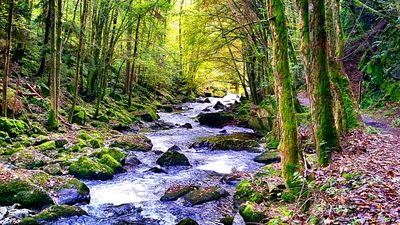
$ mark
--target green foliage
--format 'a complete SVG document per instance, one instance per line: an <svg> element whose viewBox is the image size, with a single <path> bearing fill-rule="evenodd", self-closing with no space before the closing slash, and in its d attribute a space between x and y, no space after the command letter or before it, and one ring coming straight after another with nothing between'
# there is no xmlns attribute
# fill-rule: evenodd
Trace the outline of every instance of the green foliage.
<svg viewBox="0 0 400 225"><path fill-rule="evenodd" d="M392 121L392 126L395 127L400 127L400 118L397 118Z"/></svg>

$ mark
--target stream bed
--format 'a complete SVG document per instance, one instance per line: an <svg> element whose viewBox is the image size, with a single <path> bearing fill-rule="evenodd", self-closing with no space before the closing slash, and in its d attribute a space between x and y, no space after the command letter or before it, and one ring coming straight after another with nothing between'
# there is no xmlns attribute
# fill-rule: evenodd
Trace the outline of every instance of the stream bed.
<svg viewBox="0 0 400 225"><path fill-rule="evenodd" d="M232 198L235 187L233 185L225 184L220 181L223 176L236 171L254 172L263 165L253 161L254 157L260 154L243 151L200 151L189 148L190 144L194 142L197 138L218 135L223 131L229 134L237 132L252 133L252 130L233 126L228 126L221 129L202 126L193 120L204 109L213 105L219 101L226 105L233 103L239 99L237 95L230 94L222 98L209 98L212 103L183 103L183 111L178 113L159 113L160 119L166 122L176 124L192 123L193 129L177 128L146 133L145 134L153 142L153 150L149 152L135 152L142 164L134 168L128 168L127 172L115 176L111 181L84 181L90 189L91 199L90 204L81 207L88 212L88 216L75 217L59 220L53 223L62 225L71 224L93 225L130 224L147 224L174 225L182 219L190 217L202 225L222 224L218 222L225 214L232 215ZM230 196L217 201L209 202L191 207L182 199L170 202L159 201L161 197L168 188L176 184L195 185L205 187L215 185L221 186L229 192ZM156 161L159 156L159 152L165 152L174 145L181 147L181 152L187 156L192 166L188 168L173 167L165 169L168 173L154 173L147 170L156 166Z"/></svg>

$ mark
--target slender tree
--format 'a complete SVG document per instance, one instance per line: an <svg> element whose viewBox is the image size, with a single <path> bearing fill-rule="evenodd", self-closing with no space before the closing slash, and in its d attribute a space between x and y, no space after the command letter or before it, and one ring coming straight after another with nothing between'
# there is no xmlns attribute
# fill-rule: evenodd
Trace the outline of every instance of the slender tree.
<svg viewBox="0 0 400 225"><path fill-rule="evenodd" d="M311 69L313 80L309 82L309 89L311 93L311 100L314 107L312 109L312 114L314 130L315 142L320 165L326 165L330 162L332 150L339 148L339 141L337 131L335 125L335 119L333 113L333 100L331 90L328 57L328 44L327 33L325 28L326 16L325 0L311 0L312 5L310 15L310 29L311 51Z"/></svg>
<svg viewBox="0 0 400 225"><path fill-rule="evenodd" d="M8 102L7 95L8 81L9 79L11 55L12 35L13 16L14 6L14 0L10 0L9 7L8 17L7 34L6 47L4 63L4 68L3 81L2 85L3 87L2 112L2 116L7 117Z"/></svg>
<svg viewBox="0 0 400 225"><path fill-rule="evenodd" d="M81 67L81 63L82 53L84 48L85 34L86 26L88 11L88 0L84 0L83 3L83 12L81 16L81 26L79 34L79 43L77 55L77 60L75 69L74 86L74 96L71 109L69 118L72 123L73 116L77 102L78 97L79 85L79 79L81 71L80 69Z"/></svg>
<svg viewBox="0 0 400 225"><path fill-rule="evenodd" d="M297 133L297 123L294 105L294 98L292 86L292 77L289 70L288 43L288 33L286 24L285 11L284 5L282 0L268 0L268 11L271 19L270 22L273 38L275 74L274 72L276 87L276 94L278 99L280 124L280 143L279 147L282 157L283 176L286 180L287 185L290 187L292 184L295 171L299 170L299 159L300 151Z"/></svg>

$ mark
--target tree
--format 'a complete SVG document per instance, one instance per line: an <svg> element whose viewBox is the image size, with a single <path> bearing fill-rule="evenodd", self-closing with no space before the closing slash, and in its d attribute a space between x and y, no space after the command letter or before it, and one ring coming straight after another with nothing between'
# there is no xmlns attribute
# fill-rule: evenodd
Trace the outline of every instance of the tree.
<svg viewBox="0 0 400 225"><path fill-rule="evenodd" d="M309 82L310 97L312 102L312 107L311 111L313 122L313 128L316 148L318 155L319 163L322 165L326 165L330 162L332 150L339 148L339 141L337 131L335 125L335 119L333 113L333 101L331 89L328 56L328 44L327 33L325 28L326 22L326 15L325 0L311 0L312 5L310 15L310 29L311 51L311 68L312 78Z"/></svg>
<svg viewBox="0 0 400 225"><path fill-rule="evenodd" d="M292 77L289 70L288 43L288 33L286 24L285 11L284 5L282 0L268 0L268 9L273 39L274 55L274 64L275 70L274 74L276 86L276 93L279 107L280 131L280 143L279 147L282 157L283 176L286 180L287 185L291 187L294 177L294 173L299 170L299 160L300 150L297 131L297 123L294 104L294 96L292 86Z"/></svg>
<svg viewBox="0 0 400 225"><path fill-rule="evenodd" d="M7 95L8 84L10 69L11 59L11 55L12 35L13 15L14 7L14 0L10 0L9 7L8 15L7 34L6 47L4 63L3 85L2 114L2 116L7 117L8 102Z"/></svg>

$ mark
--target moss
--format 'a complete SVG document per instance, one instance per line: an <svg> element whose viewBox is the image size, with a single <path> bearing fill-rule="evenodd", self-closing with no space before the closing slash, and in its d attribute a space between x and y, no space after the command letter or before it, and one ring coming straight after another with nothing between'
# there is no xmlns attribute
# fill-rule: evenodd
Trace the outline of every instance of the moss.
<svg viewBox="0 0 400 225"><path fill-rule="evenodd" d="M108 154L103 154L99 161L100 163L109 167L115 172L113 173L120 173L124 171L124 170L121 164L111 156Z"/></svg>
<svg viewBox="0 0 400 225"><path fill-rule="evenodd" d="M74 216L78 216L87 215L87 214L84 210L77 206L61 205L54 205L44 210L36 216L33 218L39 221L45 221L47 222L56 220L60 218L66 218Z"/></svg>
<svg viewBox="0 0 400 225"><path fill-rule="evenodd" d="M234 197L236 203L240 205L241 204L247 201L249 201L257 203L261 203L263 200L263 194L258 191L256 187L257 186L253 184L248 180L242 180L238 185L235 192Z"/></svg>
<svg viewBox="0 0 400 225"><path fill-rule="evenodd" d="M63 173L63 171L61 167L58 163L54 164L51 164L44 167L43 166L43 171L44 171L49 174L52 175L62 175Z"/></svg>
<svg viewBox="0 0 400 225"><path fill-rule="evenodd" d="M55 150L57 148L56 143L56 141L52 140L53 141L48 141L43 143L39 145L34 147L34 149L41 151L51 150Z"/></svg>
<svg viewBox="0 0 400 225"><path fill-rule="evenodd" d="M230 216L226 216L224 217L219 221L224 225L233 225L234 219L234 217Z"/></svg>
<svg viewBox="0 0 400 225"><path fill-rule="evenodd" d="M243 218L246 223L258 223L262 221L264 219L265 215L265 207L261 205L259 205L253 202L249 202L244 205L240 207L239 212Z"/></svg>
<svg viewBox="0 0 400 225"><path fill-rule="evenodd" d="M220 135L202 138L199 138L196 142L192 144L192 147L197 148L202 148L206 146L213 150L222 150L245 151L258 151L259 145L257 141L257 137L253 134L239 133L235 133L230 135Z"/></svg>
<svg viewBox="0 0 400 225"><path fill-rule="evenodd" d="M82 156L75 162L71 164L68 170L70 174L71 174L80 179L108 180L113 178L113 169L105 165L99 163L87 157L83 156Z"/></svg>
<svg viewBox="0 0 400 225"><path fill-rule="evenodd" d="M6 118L2 117L1 119L0 117L0 131L2 131L6 132L12 137L16 137L20 135L28 132L29 128L28 124L21 120L11 119Z"/></svg>
<svg viewBox="0 0 400 225"><path fill-rule="evenodd" d="M68 151L73 152L78 152L82 150L83 148L87 147L87 143L83 140L81 139L77 139L77 143L74 145L68 148Z"/></svg>
<svg viewBox="0 0 400 225"><path fill-rule="evenodd" d="M229 195L229 193L225 190L217 186L210 186L212 187L202 188L194 190L185 196L185 200L189 202L192 206L204 203L206 202L218 200Z"/></svg>
<svg viewBox="0 0 400 225"><path fill-rule="evenodd" d="M28 169L32 169L44 166L45 165L50 161L50 159L41 153L36 150L29 149L25 149L17 152L11 155L10 159L13 163L19 167L22 167Z"/></svg>
<svg viewBox="0 0 400 225"><path fill-rule="evenodd" d="M42 189L38 187L32 183L26 180L19 178L12 178L8 180L0 179L0 205L12 205L18 202L22 207L33 208L40 208L48 205L53 204L51 197Z"/></svg>
<svg viewBox="0 0 400 225"><path fill-rule="evenodd" d="M174 186L169 188L161 198L161 201L172 201L176 200L181 197L198 188L198 187L190 185L191 186Z"/></svg>
<svg viewBox="0 0 400 225"><path fill-rule="evenodd" d="M256 157L255 157L254 161L257 162L267 164L277 163L281 162L281 158L279 152L274 150L268 150L266 151L260 155Z"/></svg>
<svg viewBox="0 0 400 225"><path fill-rule="evenodd" d="M64 185L60 186L59 189L67 188L69 189L73 188L78 190L79 194L84 195L89 194L90 190L85 183L77 179L73 178L70 178L66 180Z"/></svg>
<svg viewBox="0 0 400 225"><path fill-rule="evenodd" d="M121 136L113 140L110 146L111 147L116 147L132 151L149 151L151 150L153 146L150 139L143 135L135 135L131 134L133 135L127 135Z"/></svg>
<svg viewBox="0 0 400 225"><path fill-rule="evenodd" d="M104 145L102 140L94 138L91 140L90 139L90 144L92 148L99 148L103 146Z"/></svg>
<svg viewBox="0 0 400 225"><path fill-rule="evenodd" d="M188 218L182 220L178 223L176 224L178 225L199 225L195 220Z"/></svg>
<svg viewBox="0 0 400 225"><path fill-rule="evenodd" d="M126 154L119 150L114 148L103 148L93 153L93 156L97 158L101 158L103 155L107 154L109 155L117 161L123 165L125 160Z"/></svg>

